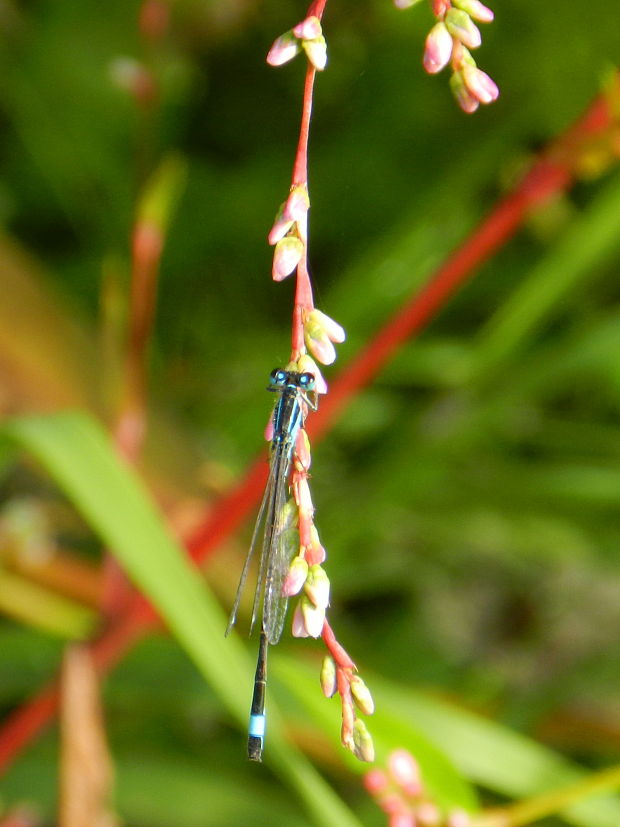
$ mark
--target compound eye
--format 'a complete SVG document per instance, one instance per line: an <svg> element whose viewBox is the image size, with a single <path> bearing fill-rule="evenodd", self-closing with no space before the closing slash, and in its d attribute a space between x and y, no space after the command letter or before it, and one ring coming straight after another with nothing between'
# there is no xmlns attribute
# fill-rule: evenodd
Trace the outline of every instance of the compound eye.
<svg viewBox="0 0 620 827"><path fill-rule="evenodd" d="M285 371L281 369L274 369L270 375L270 379L272 384L281 385L286 384L287 379L287 375Z"/></svg>
<svg viewBox="0 0 620 827"><path fill-rule="evenodd" d="M313 374L309 372L304 372L299 375L299 385L304 388L308 389L312 389L315 383L315 378Z"/></svg>

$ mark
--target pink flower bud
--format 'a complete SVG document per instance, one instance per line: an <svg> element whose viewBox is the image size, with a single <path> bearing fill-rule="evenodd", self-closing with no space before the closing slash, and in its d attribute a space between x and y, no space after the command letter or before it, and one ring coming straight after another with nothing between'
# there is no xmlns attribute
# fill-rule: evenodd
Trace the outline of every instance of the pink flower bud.
<svg viewBox="0 0 620 827"><path fill-rule="evenodd" d="M385 812L391 816L389 823L391 826L393 817L408 813L407 805L400 795L394 792L391 792L382 798L381 803L381 807Z"/></svg>
<svg viewBox="0 0 620 827"><path fill-rule="evenodd" d="M450 8L451 6L451 0L432 0L432 11L435 17L443 17Z"/></svg>
<svg viewBox="0 0 620 827"><path fill-rule="evenodd" d="M487 23L493 21L494 17L493 11L478 0L453 0L455 6L463 10L473 18L481 22Z"/></svg>
<svg viewBox="0 0 620 827"><path fill-rule="evenodd" d="M282 589L283 596L290 597L299 593L304 585L308 574L308 564L304 558L298 556L293 559L285 578Z"/></svg>
<svg viewBox="0 0 620 827"><path fill-rule="evenodd" d="M404 10L413 6L417 4L421 0L393 0L393 4L397 9Z"/></svg>
<svg viewBox="0 0 620 827"><path fill-rule="evenodd" d="M397 784L406 792L410 795L419 795L422 789L419 768L417 763L407 750L403 749L397 749L390 754L388 760L388 765L389 771L396 784Z"/></svg>
<svg viewBox="0 0 620 827"><path fill-rule="evenodd" d="M314 511L311 494L307 478L304 476L297 480L295 488L295 498L300 514L309 519L312 518Z"/></svg>
<svg viewBox="0 0 620 827"><path fill-rule="evenodd" d="M301 45L298 40L291 31L287 31L275 40L268 53L266 60L268 64L275 67L285 64L295 57L301 50Z"/></svg>
<svg viewBox="0 0 620 827"><path fill-rule="evenodd" d="M446 827L470 827L471 823L471 817L467 812L461 809L455 809L449 813L446 824Z"/></svg>
<svg viewBox="0 0 620 827"><path fill-rule="evenodd" d="M307 354L303 354L299 359L297 365L298 365L297 370L300 372L309 372L315 377L315 392L318 394L323 394L327 393L328 387L324 378L315 361Z"/></svg>
<svg viewBox="0 0 620 827"><path fill-rule="evenodd" d="M322 36L322 28L320 20L315 16L310 16L295 26L292 31L296 37L302 40L313 40Z"/></svg>
<svg viewBox="0 0 620 827"><path fill-rule="evenodd" d="M323 364L332 364L336 357L336 352L332 342L342 343L345 338L345 331L338 323L316 308L304 315L304 334L306 346L315 358Z"/></svg>
<svg viewBox="0 0 620 827"><path fill-rule="evenodd" d="M390 816L388 827L417 827L417 822L415 816L409 811L402 810L394 813Z"/></svg>
<svg viewBox="0 0 620 827"><path fill-rule="evenodd" d="M371 736L362 720L356 718L353 730L354 753L359 760L370 763L374 761L375 756L374 745Z"/></svg>
<svg viewBox="0 0 620 827"><path fill-rule="evenodd" d="M344 328L334 320L318 309L314 308L304 316L304 323L315 326L324 332L332 342L341 343L345 341L346 335Z"/></svg>
<svg viewBox="0 0 620 827"><path fill-rule="evenodd" d="M324 569L319 565L316 564L309 567L307 577L304 588L306 594L309 598L313 605L324 610L328 607L329 603L330 587L330 581Z"/></svg>
<svg viewBox="0 0 620 827"><path fill-rule="evenodd" d="M335 360L337 355L334 346L327 336L321 332L314 331L314 336L312 331L307 326L304 330L304 338L306 346L310 352L317 360L323 364L328 365L332 364Z"/></svg>
<svg viewBox="0 0 620 827"><path fill-rule="evenodd" d="M293 236L286 236L276 243L274 252L272 272L272 276L273 280L278 282L283 280L293 272L301 259L304 252L304 246L301 240Z"/></svg>
<svg viewBox="0 0 620 827"><path fill-rule="evenodd" d="M308 547L307 546L305 555L309 565L320 564L324 562L326 558L326 552L320 541L316 527L312 524L310 531L311 541Z"/></svg>
<svg viewBox="0 0 620 827"><path fill-rule="evenodd" d="M308 471L311 464L311 456L310 445L307 433L304 428L300 428L296 439L295 450L295 466L298 471Z"/></svg>
<svg viewBox="0 0 620 827"><path fill-rule="evenodd" d="M464 82L462 72L454 72L450 79L450 88L460 108L465 112L470 114L476 111L479 106L479 102L469 91Z"/></svg>
<svg viewBox="0 0 620 827"><path fill-rule="evenodd" d="M353 706L344 696L342 699L342 715L341 738L342 745L353 752L355 748L353 737L353 730L355 722L355 714Z"/></svg>
<svg viewBox="0 0 620 827"><path fill-rule="evenodd" d="M444 823L440 812L437 806L433 803L429 801L425 801L420 804L417 811L417 817L420 827L439 827Z"/></svg>
<svg viewBox="0 0 620 827"><path fill-rule="evenodd" d="M325 39L323 36L312 40L302 40L302 46L310 62L316 70L321 71L325 68L327 61L327 47Z"/></svg>
<svg viewBox="0 0 620 827"><path fill-rule="evenodd" d="M294 612L292 623L292 635L296 638L301 638L310 637L306 627L301 604L302 601L298 602Z"/></svg>
<svg viewBox="0 0 620 827"><path fill-rule="evenodd" d="M376 767L365 774L363 779L365 788L371 795L375 796L379 795L387 790L389 782L387 775L384 771Z"/></svg>
<svg viewBox="0 0 620 827"><path fill-rule="evenodd" d="M442 70L448 63L452 53L453 41L451 36L443 22L438 22L431 30L426 39L425 49L423 59L423 64L426 71L430 74L435 74Z"/></svg>
<svg viewBox="0 0 620 827"><path fill-rule="evenodd" d="M496 100L499 95L499 89L492 79L485 73L474 65L466 64L461 68L464 83L469 93L478 101L484 104L488 104Z"/></svg>
<svg viewBox="0 0 620 827"><path fill-rule="evenodd" d="M336 665L332 657L328 655L326 655L323 661L320 676L320 680L322 691L325 697L330 698L336 693L337 689Z"/></svg>
<svg viewBox="0 0 620 827"><path fill-rule="evenodd" d="M127 57L119 57L112 60L109 66L109 73L112 83L118 88L132 95L139 104L146 105L152 103L156 96L157 90L154 78L151 72L135 59Z"/></svg>
<svg viewBox="0 0 620 827"><path fill-rule="evenodd" d="M359 675L354 674L350 680L350 687L353 698L358 708L364 715L372 715L375 708L373 699L369 689Z"/></svg>
<svg viewBox="0 0 620 827"><path fill-rule="evenodd" d="M471 49L479 47L482 41L480 32L468 14L460 9L451 8L447 13L445 17L445 24L450 34L461 42L466 46Z"/></svg>
<svg viewBox="0 0 620 827"><path fill-rule="evenodd" d="M287 204L283 204L280 208L268 236L268 243L272 246L285 237L294 224L294 220L284 216L284 210Z"/></svg>
<svg viewBox="0 0 620 827"><path fill-rule="evenodd" d="M316 638L320 637L322 632L325 621L325 609L315 606L304 594L300 602L304 625L307 635Z"/></svg>
<svg viewBox="0 0 620 827"><path fill-rule="evenodd" d="M292 189L283 207L283 218L292 222L300 222L304 220L310 206L310 202L306 186L298 185Z"/></svg>

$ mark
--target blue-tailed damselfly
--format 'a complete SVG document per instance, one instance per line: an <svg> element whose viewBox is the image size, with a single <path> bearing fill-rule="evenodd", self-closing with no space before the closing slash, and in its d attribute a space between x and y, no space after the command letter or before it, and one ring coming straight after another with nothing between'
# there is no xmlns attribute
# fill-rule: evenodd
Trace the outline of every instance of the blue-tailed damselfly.
<svg viewBox="0 0 620 827"><path fill-rule="evenodd" d="M291 561L290 545L288 533L289 521L286 505L288 493L288 479L297 436L304 421L308 406L313 409L317 408L314 396L315 378L312 373L275 369L271 374L267 390L280 393L272 415L273 432L270 451L270 469L267 483L226 632L228 634L235 622L251 559L258 540L261 525L264 525L258 578L255 592L250 627L251 633L262 597L262 610L260 640L250 718L248 741L248 759L256 761L262 760L265 725L265 700L267 653L267 644L276 644L280 639L284 624L288 598L282 594L284 581ZM312 400L307 394L313 393Z"/></svg>

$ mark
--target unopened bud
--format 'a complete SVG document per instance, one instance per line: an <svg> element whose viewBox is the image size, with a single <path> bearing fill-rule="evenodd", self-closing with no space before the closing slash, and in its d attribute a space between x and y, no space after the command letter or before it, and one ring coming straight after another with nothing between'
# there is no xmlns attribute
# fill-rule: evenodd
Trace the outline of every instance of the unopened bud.
<svg viewBox="0 0 620 827"><path fill-rule="evenodd" d="M300 602L304 623L308 636L316 638L320 637L322 632L325 621L325 609L321 607L317 607L310 601L306 595L303 595Z"/></svg>
<svg viewBox="0 0 620 827"><path fill-rule="evenodd" d="M499 95L499 89L493 80L484 72L475 66L470 64L466 64L461 68L464 83L469 93L478 101L484 104L488 104L496 100Z"/></svg>
<svg viewBox="0 0 620 827"><path fill-rule="evenodd" d="M330 581L324 569L319 565L311 565L308 570L308 576L305 583L304 589L311 602L317 607L324 610L328 607L329 603L330 587Z"/></svg>
<svg viewBox="0 0 620 827"><path fill-rule="evenodd" d="M310 207L310 202L306 186L298 185L292 189L283 207L283 218L296 222L302 221L305 217Z"/></svg>
<svg viewBox="0 0 620 827"><path fill-rule="evenodd" d="M453 42L452 37L443 22L438 22L431 30L426 39L423 63L425 70L430 74L435 74L442 70L448 63L452 54Z"/></svg>
<svg viewBox="0 0 620 827"><path fill-rule="evenodd" d="M292 636L296 638L303 638L310 637L306 627L300 600L295 607L292 622Z"/></svg>
<svg viewBox="0 0 620 827"><path fill-rule="evenodd" d="M460 9L452 8L447 12L445 19L445 24L450 34L461 42L470 49L478 48L482 41L481 35L479 30L469 15Z"/></svg>
<svg viewBox="0 0 620 827"><path fill-rule="evenodd" d="M422 789L420 773L418 764L408 751L404 749L397 749L390 754L388 760L388 765L389 771L393 779L408 795L413 796L419 795Z"/></svg>
<svg viewBox="0 0 620 827"><path fill-rule="evenodd" d="M335 343L341 343L345 341L346 335L344 328L337 322L326 314L315 308L305 315L305 321L322 328L326 335Z"/></svg>
<svg viewBox="0 0 620 827"><path fill-rule="evenodd" d="M275 40L268 53L266 60L268 64L275 67L285 64L295 57L301 50L301 45L299 41L291 31L287 31Z"/></svg>
<svg viewBox="0 0 620 827"><path fill-rule="evenodd" d="M285 237L294 224L294 220L289 218L284 215L284 210L287 204L283 203L280 207L273 225L268 235L268 242L270 245L274 245L283 238Z"/></svg>
<svg viewBox="0 0 620 827"><path fill-rule="evenodd" d="M307 354L303 354L299 359L297 365L297 370L300 372L309 372L315 377L315 392L319 394L326 394L328 389L327 384L318 366L312 357Z"/></svg>
<svg viewBox="0 0 620 827"><path fill-rule="evenodd" d="M389 827L418 827L418 822L416 816L408 810L402 809L403 803L400 802L401 809L397 810L390 816L389 823ZM385 802L382 801L382 808L385 809Z"/></svg>
<svg viewBox="0 0 620 827"><path fill-rule="evenodd" d="M370 691L363 680L359 675L354 674L350 680L350 687L352 696L358 708L364 715L372 715L375 709L374 702Z"/></svg>
<svg viewBox="0 0 620 827"><path fill-rule="evenodd" d="M131 94L140 104L149 105L155 98L157 89L153 75L145 66L134 59L129 57L119 57L112 60L109 66L109 75L116 87Z"/></svg>
<svg viewBox="0 0 620 827"><path fill-rule="evenodd" d="M409 8L422 1L420 0L393 0L393 4L397 9L404 10Z"/></svg>
<svg viewBox="0 0 620 827"><path fill-rule="evenodd" d="M312 518L314 511L310 489L306 477L304 476L297 480L297 483L295 487L295 497L300 514L310 519Z"/></svg>
<svg viewBox="0 0 620 827"><path fill-rule="evenodd" d="M389 784L389 780L387 775L383 770L376 768L365 773L364 778L364 785L368 792L375 796L379 795L386 791Z"/></svg>
<svg viewBox="0 0 620 827"><path fill-rule="evenodd" d="M494 17L493 11L478 0L453 0L455 6L464 11L477 21L486 23L493 21Z"/></svg>
<svg viewBox="0 0 620 827"><path fill-rule="evenodd" d="M322 36L322 28L320 20L315 16L310 16L296 25L292 31L296 37L302 40L311 40L316 39Z"/></svg>
<svg viewBox="0 0 620 827"><path fill-rule="evenodd" d="M321 689L326 698L330 698L337 692L337 675L335 662L330 655L326 655L323 660L320 676Z"/></svg>
<svg viewBox="0 0 620 827"><path fill-rule="evenodd" d="M304 315L304 333L306 345L312 354L323 364L332 364L336 357L336 352L332 343L342 343L346 337L344 329L334 320L319 310L314 309Z"/></svg>
<svg viewBox="0 0 620 827"><path fill-rule="evenodd" d="M304 328L304 337L306 346L310 352L317 360L323 364L328 365L332 364L336 358L336 351L333 344L325 333L319 328L307 325Z"/></svg>
<svg viewBox="0 0 620 827"><path fill-rule="evenodd" d="M310 565L315 564L320 564L324 562L326 558L326 552L320 541L318 531L313 523L310 529L310 542L306 549L306 558Z"/></svg>
<svg viewBox="0 0 620 827"><path fill-rule="evenodd" d="M306 561L303 557L296 556L293 560L289 568L284 581L282 589L283 596L288 597L294 596L300 592L306 581L308 570L308 565Z"/></svg>
<svg viewBox="0 0 620 827"><path fill-rule="evenodd" d="M310 62L316 70L321 71L325 68L327 61L327 47L325 38L322 36L315 39L302 41L302 46Z"/></svg>
<svg viewBox="0 0 620 827"><path fill-rule="evenodd" d="M361 719L356 719L353 728L353 733L354 753L359 760L370 763L374 761L375 755L373 740L364 723Z"/></svg>
<svg viewBox="0 0 620 827"><path fill-rule="evenodd" d="M403 800L402 796L395 792L388 792L381 800L381 809L389 815L389 827L400 827L404 816L408 815L406 808L406 804ZM406 827L415 827L415 823L405 821Z"/></svg>
<svg viewBox="0 0 620 827"><path fill-rule="evenodd" d="M479 106L479 102L469 91L464 81L461 71L454 73L451 77L449 83L451 91L461 109L468 114L475 112Z"/></svg>
<svg viewBox="0 0 620 827"><path fill-rule="evenodd" d="M304 428L300 428L297 435L295 447L295 466L298 471L308 471L311 464L311 455L309 438Z"/></svg>
<svg viewBox="0 0 620 827"><path fill-rule="evenodd" d="M301 240L294 236L286 236L277 242L274 252L272 272L272 277L274 281L281 281L287 277L294 271L302 257L304 250L304 246Z"/></svg>
<svg viewBox="0 0 620 827"><path fill-rule="evenodd" d="M353 706L349 700L345 701L343 696L341 735L341 744L352 752L355 750L355 746L353 738L353 732L355 721L355 714Z"/></svg>
<svg viewBox="0 0 620 827"><path fill-rule="evenodd" d="M431 0L432 10L433 14L437 17L442 17L450 9L451 5L451 0Z"/></svg>
<svg viewBox="0 0 620 827"><path fill-rule="evenodd" d="M437 806L433 803L429 801L423 801L417 809L417 820L420 827L439 827L444 823L440 812Z"/></svg>
<svg viewBox="0 0 620 827"><path fill-rule="evenodd" d="M459 809L455 809L450 812L447 818L446 827L470 827L471 823L471 817L465 810Z"/></svg>

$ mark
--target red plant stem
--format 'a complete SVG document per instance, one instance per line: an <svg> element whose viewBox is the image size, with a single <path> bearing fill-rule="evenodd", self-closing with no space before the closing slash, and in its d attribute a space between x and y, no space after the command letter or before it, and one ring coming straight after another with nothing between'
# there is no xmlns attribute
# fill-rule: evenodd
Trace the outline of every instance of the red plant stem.
<svg viewBox="0 0 620 827"><path fill-rule="evenodd" d="M297 267L295 299L292 324L292 348L291 361L296 361L305 351L303 326L304 312L312 310L314 303L308 268L307 221L301 231L301 239L304 245L304 254ZM316 70L312 63L308 61L305 78L299 139L293 169L291 190L296 186L308 188L308 153L309 135L313 98L313 93ZM327 0L315 0L308 9L306 17L314 16L321 20Z"/></svg>
<svg viewBox="0 0 620 827"><path fill-rule="evenodd" d="M310 311L313 307L313 297L308 268L308 252L307 219L300 231L301 239L304 245L304 253L297 267L295 299L292 324L292 348L291 361L296 361L305 352L303 323L305 311ZM299 140L293 169L292 188L298 186L307 188L308 176L308 145L314 83L316 71L313 65L308 61L305 79Z"/></svg>
<svg viewBox="0 0 620 827"><path fill-rule="evenodd" d="M302 105L302 113L298 143L293 169L292 182L292 186L307 186L308 175L307 171L308 167L308 152L309 132L312 109L314 78L315 80L316 70L309 60L306 72Z"/></svg>
<svg viewBox="0 0 620 827"><path fill-rule="evenodd" d="M585 141L603 133L613 125L614 103L608 96L600 96L584 116L545 152L522 181L514 193L503 200L482 225L393 319L389 320L376 337L336 380L320 410L309 419L315 439L321 437L334 422L351 396L374 376L405 338L423 327L480 263L516 232L529 209L566 190L574 179L574 171ZM211 507L204 521L184 544L194 561L203 561L246 517L259 501L267 476L267 463L261 458L255 462L240 483ZM0 732L0 771L10 765L24 747L44 728L56 711L57 697L53 686L47 686L9 716ZM106 631L92 647L101 672L107 672L149 627L155 617L143 597L136 596L124 616ZM331 652L330 626L323 628L323 640L327 632Z"/></svg>
<svg viewBox="0 0 620 827"><path fill-rule="evenodd" d="M322 638L328 650L339 668L347 670L351 669L356 670L355 664L341 644L337 640L333 631L327 620L325 619L322 632Z"/></svg>

